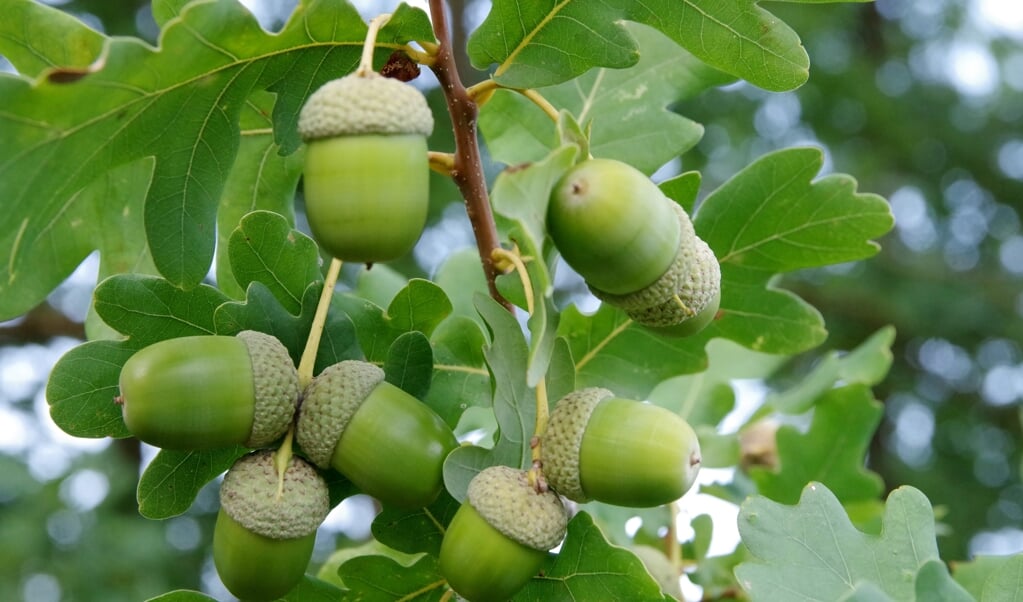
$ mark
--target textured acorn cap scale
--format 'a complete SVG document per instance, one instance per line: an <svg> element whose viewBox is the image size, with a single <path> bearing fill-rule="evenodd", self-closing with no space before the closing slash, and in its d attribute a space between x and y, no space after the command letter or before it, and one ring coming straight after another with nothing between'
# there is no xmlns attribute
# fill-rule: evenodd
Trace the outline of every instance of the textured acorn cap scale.
<svg viewBox="0 0 1023 602"><path fill-rule="evenodd" d="M329 497L326 483L313 467L297 456L292 457L285 472L281 489L273 451L261 450L240 458L226 474L220 490L221 509L232 519L249 531L273 539L293 539L300 538L315 532L329 512Z"/></svg>
<svg viewBox="0 0 1023 602"><path fill-rule="evenodd" d="M510 539L536 550L546 551L555 547L565 536L568 518L566 509L556 494L550 491L538 492L529 484L526 472L505 466L493 466L482 471L471 480L467 492L467 502L492 526Z"/></svg>
<svg viewBox="0 0 1023 602"><path fill-rule="evenodd" d="M551 413L547 429L542 439L542 447L544 458L544 473L549 483L562 495L571 500L582 503L588 501L582 485L579 460L583 437L592 411L603 399L611 398L615 395L605 388L591 387L570 393L559 400Z"/></svg>
<svg viewBox="0 0 1023 602"><path fill-rule="evenodd" d="M315 91L307 100L299 115L298 128L300 135L307 141L337 136L369 134L417 134L428 136L433 130L433 115L423 94L414 86L370 72L362 75L355 73L328 82Z"/></svg>
<svg viewBox="0 0 1023 602"><path fill-rule="evenodd" d="M716 312L720 297L720 266L713 252L705 242L696 235L690 218L678 204L666 199L678 217L681 232L679 248L674 260L664 274L650 286L630 294L615 295L590 287L592 293L598 298L624 310L632 319L641 324L657 328L672 327L698 317L704 317L708 322Z"/></svg>
<svg viewBox="0 0 1023 602"><path fill-rule="evenodd" d="M254 383L254 406L253 423L249 439L244 445L254 448L265 447L285 434L293 419L299 395L299 381L297 371L287 350L277 338L260 332L248 330L235 335L248 347L251 360Z"/></svg>
<svg viewBox="0 0 1023 602"><path fill-rule="evenodd" d="M372 364L355 360L346 360L327 367L306 388L296 427L296 438L303 451L313 463L322 468L330 466L332 457L340 437L355 413L370 393L385 377L383 370Z"/></svg>

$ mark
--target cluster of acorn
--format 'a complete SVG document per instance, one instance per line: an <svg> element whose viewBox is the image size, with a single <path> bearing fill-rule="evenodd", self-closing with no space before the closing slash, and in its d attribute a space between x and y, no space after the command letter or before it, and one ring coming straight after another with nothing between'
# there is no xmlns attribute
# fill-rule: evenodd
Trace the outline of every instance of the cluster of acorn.
<svg viewBox="0 0 1023 602"><path fill-rule="evenodd" d="M441 493L443 460L458 444L449 426L426 405L385 380L381 368L362 361L343 361L324 370L301 391L297 371L285 347L273 336L248 330L237 335L173 338L142 349L124 364L119 382L126 426L138 439L162 448L200 450L240 445L255 449L230 467L221 487L221 507L214 533L214 562L224 583L239 599L273 600L295 587L309 563L316 529L330 511L327 486L317 469L333 468L386 505L412 508L428 505ZM630 507L656 506L676 500L692 486L701 462L696 434L681 417L663 408L617 397L605 389L591 388L571 393L556 404L541 440L546 488L522 470L501 466L484 469L470 482L466 498L446 530L440 553L440 570L456 593L471 601L507 600L538 572L549 551L564 538L568 517L560 496L579 502L594 500ZM300 114L299 129L307 143L304 189L307 215L314 238L330 255L348 261L372 263L401 257L415 245L426 222L429 186L426 141L434 122L424 97L414 87L371 73L357 73L328 83L312 95ZM585 278L596 296L625 310L635 322L676 335L701 329L717 313L719 276L716 259L694 233L689 218L641 173L621 162L589 159L570 170L552 192L548 220L550 235L568 263ZM268 449L292 429L302 457Z"/></svg>
<svg viewBox="0 0 1023 602"><path fill-rule="evenodd" d="M285 347L274 336L246 330L236 336L202 336L168 339L142 349L125 363L120 378L122 413L127 427L138 439L164 449L203 450L240 445L258 449L238 460L228 471L220 490L221 506L214 532L213 549L216 570L230 591L244 600L276 599L293 588L304 573L312 553L315 531L329 511L327 485L315 467L336 469L366 493L392 506L419 507L430 504L441 492L443 460L458 444L450 428L427 405L386 381L382 369L362 361L349 360L327 367L300 394L298 373ZM308 461L290 454L278 455L265 448L283 437L294 422L296 440Z"/></svg>

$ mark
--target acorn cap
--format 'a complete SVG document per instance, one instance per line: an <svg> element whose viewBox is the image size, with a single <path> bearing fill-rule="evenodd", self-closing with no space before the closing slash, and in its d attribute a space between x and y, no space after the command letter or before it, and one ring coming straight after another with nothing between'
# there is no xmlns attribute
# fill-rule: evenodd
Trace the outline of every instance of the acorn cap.
<svg viewBox="0 0 1023 602"><path fill-rule="evenodd" d="M305 141L336 136L372 134L414 134L429 135L433 129L433 115L423 94L414 86L372 72L364 75L352 74L325 83L308 98L299 115L298 130Z"/></svg>
<svg viewBox="0 0 1023 602"><path fill-rule="evenodd" d="M567 511L559 497L552 491L538 492L528 483L527 472L505 466L491 466L478 473L468 484L467 501L485 521L507 537L523 545L537 550L546 551L555 547L565 536L568 519Z"/></svg>
<svg viewBox="0 0 1023 602"><path fill-rule="evenodd" d="M226 474L220 490L220 501L222 509L234 520L249 531L273 539L293 539L303 537L315 531L329 513L329 497L326 483L312 466L297 456L292 456L284 475L283 488L279 490L279 478L272 450L260 450L239 458Z"/></svg>
<svg viewBox="0 0 1023 602"><path fill-rule="evenodd" d="M570 393L557 402L550 415L547 429L542 439L542 447L544 459L544 474L549 484L562 495L569 499L582 503L589 500L582 489L579 466L580 449L587 424L594 409L602 400L615 396L612 392L604 388L590 387Z"/></svg>
<svg viewBox="0 0 1023 602"><path fill-rule="evenodd" d="M286 433L293 419L299 396L299 382L297 370L286 348L277 338L261 332L246 330L235 335L246 344L250 358L254 383L254 405L253 422L249 437L245 445L252 448L264 447L277 440Z"/></svg>
<svg viewBox="0 0 1023 602"><path fill-rule="evenodd" d="M591 292L600 299L623 310L636 322L650 327L668 327L677 325L698 315L719 302L720 290L720 266L713 252L705 242L696 235L691 221L682 207L672 201L665 201L670 203L678 216L681 232L679 249L674 260L666 272L650 286L633 293L622 295L615 295L590 287Z"/></svg>
<svg viewBox="0 0 1023 602"><path fill-rule="evenodd" d="M382 369L367 362L355 360L346 360L327 367L305 389L296 428L296 438L303 451L313 463L322 468L330 466L333 454L342 433L359 407L377 385L384 380L385 375Z"/></svg>

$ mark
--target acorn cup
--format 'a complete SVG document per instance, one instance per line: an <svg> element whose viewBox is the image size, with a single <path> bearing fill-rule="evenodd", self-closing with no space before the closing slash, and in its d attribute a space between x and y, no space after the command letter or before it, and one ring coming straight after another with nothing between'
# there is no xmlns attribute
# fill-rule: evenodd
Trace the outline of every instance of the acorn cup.
<svg viewBox="0 0 1023 602"><path fill-rule="evenodd" d="M216 522L213 540L213 558L218 574L229 591L242 600L275 600L293 589L301 579L310 561L317 529L329 512L328 485L312 466L297 456L291 457L281 483L272 450L263 450L241 457L228 471L221 486L220 497L221 506Z"/></svg>
<svg viewBox="0 0 1023 602"><path fill-rule="evenodd" d="M508 600L539 572L550 550L560 544L567 530L568 514L559 497L551 491L539 492L528 483L527 472L504 466L492 466L481 471L470 481L466 499L455 514L445 532L439 555L439 570L454 591L471 602L502 602Z"/></svg>
<svg viewBox="0 0 1023 602"><path fill-rule="evenodd" d="M122 368L119 380L122 415L128 430L141 441L166 449L202 450L241 445L254 448L266 446L283 436L292 422L299 395L298 374L286 348L275 337L255 331L243 331L234 336L192 336L164 340L142 349L129 358Z"/></svg>
<svg viewBox="0 0 1023 602"><path fill-rule="evenodd" d="M623 162L606 159L589 159L572 167L552 189L547 216L547 227L552 240L567 263L583 277L593 294L603 301L620 308L634 321L665 335L686 336L702 330L716 315L720 301L720 267L711 249L696 235L689 217L681 207L666 197L654 183L641 172Z"/></svg>
<svg viewBox="0 0 1023 602"><path fill-rule="evenodd" d="M371 72L362 75L357 72L326 83L310 96L300 112L298 130L307 144L304 169L304 193L306 212L313 237L325 250L338 259L369 264L398 258L409 252L418 240L426 223L429 199L429 162L426 138L433 130L433 116L424 96L414 86Z"/></svg>
<svg viewBox="0 0 1023 602"><path fill-rule="evenodd" d="M403 508L413 508L427 506L436 499L443 487L442 467L447 454L459 445L451 429L431 408L399 388L384 381L384 372L378 367L364 361L348 360L330 366L314 379L305 390L296 428L296 440L309 459L321 468L332 467L344 475L364 492L387 504Z"/></svg>
<svg viewBox="0 0 1023 602"><path fill-rule="evenodd" d="M593 387L573 392L560 399L552 411L542 443L544 473L550 486L563 496L579 503L594 500L625 507L653 507L677 500L694 485L701 463L700 449L696 434L688 423L675 413L655 405L615 397L609 390Z"/></svg>

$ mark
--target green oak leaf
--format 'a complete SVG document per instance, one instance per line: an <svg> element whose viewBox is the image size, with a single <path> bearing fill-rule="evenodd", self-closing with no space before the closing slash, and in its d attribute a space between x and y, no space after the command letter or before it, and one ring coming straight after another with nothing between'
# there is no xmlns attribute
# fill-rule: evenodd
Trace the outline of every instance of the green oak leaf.
<svg viewBox="0 0 1023 602"><path fill-rule="evenodd" d="M455 428L463 412L470 407L491 407L492 397L490 374L486 367L484 355L485 338L477 321L461 315L452 315L441 323L434 332L430 340L433 350L433 372L431 386L423 400L435 410L451 428Z"/></svg>
<svg viewBox="0 0 1023 602"><path fill-rule="evenodd" d="M455 449L448 455L444 465L444 480L446 488L457 501L464 500L469 481L484 468L497 464L521 468L528 464L530 453L529 442L535 427L536 403L532 388L527 386L525 377L528 349L521 329L514 316L494 300L482 294L476 294L476 307L490 331L491 341L484 351L486 361L493 379L493 410L500 433L493 448L489 449L478 446L463 446Z"/></svg>
<svg viewBox="0 0 1023 602"><path fill-rule="evenodd" d="M268 211L255 211L245 215L233 230L228 240L228 252L234 282L242 291L253 282L259 282L268 288L287 312L297 315L301 310L303 297L310 283L324 280L319 270L319 257L317 245L311 238L293 229L290 222L280 214ZM221 289L226 288L220 278Z"/></svg>
<svg viewBox="0 0 1023 602"><path fill-rule="evenodd" d="M622 396L643 400L655 385L672 376L702 371L707 365L703 347L709 338L709 328L688 338L670 338L659 335L635 323L619 310L603 303L595 313L586 316L574 305L567 306L561 315L557 334L566 340L576 363L576 385L580 387L593 386L605 387ZM670 363L663 360L670 356Z"/></svg>
<svg viewBox="0 0 1023 602"><path fill-rule="evenodd" d="M975 599L984 602L991 602L1004 600L1019 602L1019 595L1023 590L1019 585L1023 580L1023 553L1010 556L994 556L980 555L967 562L953 562L952 568L955 581L970 593Z"/></svg>
<svg viewBox="0 0 1023 602"><path fill-rule="evenodd" d="M821 482L842 502L864 501L876 498L884 489L880 476L864 468L865 459L873 433L880 421L883 413L883 406L874 399L869 388L864 385L847 385L827 392L815 404L812 422L806 434L791 426L782 426L776 433L779 466L776 472L767 468L756 466L750 468L750 474L762 495L782 503L795 503L801 490L809 482Z"/></svg>
<svg viewBox="0 0 1023 602"><path fill-rule="evenodd" d="M877 384L887 374L892 362L891 346L895 338L895 331L893 327L885 327L875 333L855 349L845 354L834 351L826 353L814 367L810 373L800 378L799 383L791 388L769 395L764 404L785 414L797 414L807 411L823 393L840 381L846 384L860 383L868 386Z"/></svg>
<svg viewBox="0 0 1023 602"><path fill-rule="evenodd" d="M333 584L305 574L295 587L280 599L281 602L336 602L342 594L341 590Z"/></svg>
<svg viewBox="0 0 1023 602"><path fill-rule="evenodd" d="M628 550L611 544L586 512L580 512L570 520L566 537L558 554L549 556L540 576L533 578L515 598L516 601L585 600L669 601L674 599L663 594L640 560Z"/></svg>
<svg viewBox="0 0 1023 602"><path fill-rule="evenodd" d="M227 470L234 462L248 451L246 447L236 446L228 448L205 451L161 450L147 466L139 480L137 496L140 514L151 519L162 519L179 515L188 509L201 489L214 478Z"/></svg>
<svg viewBox="0 0 1023 602"><path fill-rule="evenodd" d="M761 496L750 497L741 507L738 520L740 534L750 553L750 559L736 567L735 573L739 583L752 600L804 599L809 600L840 600L865 582L894 599L901 600L913 599L916 573L927 561L938 560L933 511L927 499L920 491L910 487L898 488L887 497L881 534L877 535L862 533L852 525L837 498L821 483L812 483L804 489L797 505L788 507Z"/></svg>
<svg viewBox="0 0 1023 602"><path fill-rule="evenodd" d="M643 3L624 0L545 0L526 3L513 0L496 0L487 18L469 38L468 51L474 66L483 69L495 63L494 79L503 85L515 88L532 88L555 84L571 79L594 67L625 68L637 63L640 51L636 39L625 26L624 21L644 23L659 30L707 64L769 90L778 91L795 89L808 78L809 61L797 34L779 19L750 0L719 2L715 0L649 0Z"/></svg>
<svg viewBox="0 0 1023 602"><path fill-rule="evenodd" d="M202 285L186 291L159 277L134 274L114 275L100 283L94 291L94 308L106 324L132 339L139 347L170 338L188 336L217 334L213 318L214 311L229 299L217 289L207 285Z"/></svg>
<svg viewBox="0 0 1023 602"><path fill-rule="evenodd" d="M755 350L789 354L801 352L822 342L826 334L820 313L793 294L773 288L771 282L778 273L857 260L872 256L880 247L871 240L889 231L894 223L887 201L876 195L855 192L856 181L844 174L832 174L813 181L823 164L823 153L817 148L791 148L764 155L705 198L693 220L698 235L706 241L721 262L722 280L721 312L711 327L718 335L737 341Z"/></svg>
<svg viewBox="0 0 1023 602"><path fill-rule="evenodd" d="M524 308L532 308L527 324L530 332L529 358L527 369L527 384L534 387L546 373L551 358L557 326L557 312L553 304L553 279L544 249L546 214L551 190L567 169L574 163L578 148L566 145L542 161L521 169L506 170L500 174L495 182L491 198L495 212L515 223L508 234L509 239L515 244L524 263L532 291L532 298L526 303L520 276L516 269L499 280L503 292L510 288L520 292L508 298L521 298Z"/></svg>
<svg viewBox="0 0 1023 602"><path fill-rule="evenodd" d="M34 78L44 74L50 78L69 79L85 73L87 68L101 54L106 37L65 12L38 4L14 0L0 0L0 13L5 16L0 22L0 51L21 74Z"/></svg>
<svg viewBox="0 0 1023 602"><path fill-rule="evenodd" d="M374 602L391 602L398 600L414 602L440 601L447 589L444 579L439 575L436 558L426 555L422 556L411 566L406 567L386 556L373 555L355 557L341 565L337 571L347 590L339 600L345 601Z"/></svg>
<svg viewBox="0 0 1023 602"><path fill-rule="evenodd" d="M451 252L438 269L433 281L445 291L451 303L453 315L466 317L476 320L480 320L473 304L474 295L478 292L487 293L488 289L486 280L478 252L475 248L467 248Z"/></svg>
<svg viewBox="0 0 1023 602"><path fill-rule="evenodd" d="M381 543L400 552L411 554L425 553L437 557L439 552L445 529L461 505L446 492L442 492L439 498L427 507L409 510L386 507L375 517L371 526L374 538Z"/></svg>
<svg viewBox="0 0 1023 602"><path fill-rule="evenodd" d="M121 366L140 348L132 342L101 340L86 343L75 347L63 355L54 366L47 382L45 393L53 421L65 432L75 437L92 438L110 437L121 438L132 436L123 422L121 406L114 401L119 394L119 379Z"/></svg>
<svg viewBox="0 0 1023 602"><path fill-rule="evenodd" d="M941 560L932 560L925 563L917 574L915 586L916 600L921 601L931 600L945 602L971 602L975 600L964 588L953 580L949 573L947 566Z"/></svg>
<svg viewBox="0 0 1023 602"><path fill-rule="evenodd" d="M327 80L352 71L359 59L367 27L351 3L308 0L301 2L280 32L263 31L252 14L235 0L210 0L161 7L164 20L158 48L131 37L103 38L102 62L94 62L74 77L43 78L33 81L21 76L0 74L0 96L5 99L0 125L5 143L0 148L0 197L14 209L0 216L0 245L7 260L0 265L0 318L19 315L37 304L94 249L107 253L101 232L119 222L124 207L143 208L138 192L133 198L99 198L79 193L107 170L151 157L152 180L143 200L145 232L156 268L171 282L189 289L206 277L214 255L217 213L233 172L239 178L261 160L271 172L292 174L259 181L260 193L274 199L293 192L293 166L269 166L269 162L288 162L279 152L240 152L243 134L256 134L269 141L267 127L243 131L242 120L254 104L263 108L268 97L257 94L265 90L275 95L271 117L273 133L283 155L292 154L301 144L295 127L298 111L308 94ZM376 59L381 64L394 49L413 39L433 40L429 20L421 10L402 5L379 34ZM29 31L32 23L50 19L56 10L30 0L5 0L5 29ZM20 39L0 36L0 53L26 51ZM229 199L228 205L249 203L251 194ZM43 62L57 60L57 51L42 51ZM78 65L91 50L70 57ZM48 37L56 47L64 43L63 37ZM75 219L91 213L101 219ZM235 172L239 160L250 164ZM39 63L26 66L38 72Z"/></svg>
<svg viewBox="0 0 1023 602"><path fill-rule="evenodd" d="M228 302L218 307L215 316L218 334L233 334L247 329L260 331L275 336L285 346L296 365L300 362L313 321L323 286L323 282L314 282L308 286L302 298L302 311L297 316L289 313L270 289L258 281L249 285L245 300L240 302ZM363 359L355 334L355 327L340 307L332 303L321 336L314 366L314 373L318 373L328 366L346 359Z"/></svg>
<svg viewBox="0 0 1023 602"><path fill-rule="evenodd" d="M566 110L582 123L590 125L589 152L592 156L622 160L649 174L696 144L703 134L702 126L668 109L670 105L695 96L706 89L731 81L731 77L707 66L652 28L630 22L625 29L639 41L640 61L626 69L595 68L571 81L537 90L555 109ZM495 159L510 165L541 160L560 143L554 121L525 97L513 91L499 90L480 110L480 129L487 142L487 148Z"/></svg>
<svg viewBox="0 0 1023 602"><path fill-rule="evenodd" d="M391 346L388 352L388 356L383 367L388 382L400 388L411 395L418 398L423 398L430 388L433 370L433 351L429 340L421 331L411 331L400 335Z"/></svg>

